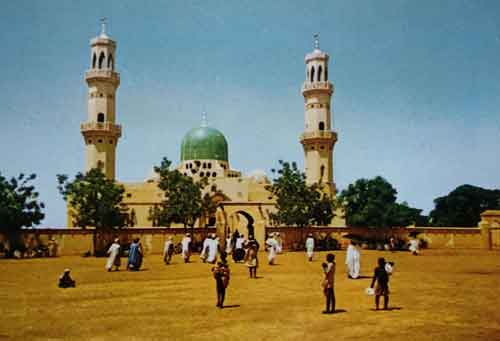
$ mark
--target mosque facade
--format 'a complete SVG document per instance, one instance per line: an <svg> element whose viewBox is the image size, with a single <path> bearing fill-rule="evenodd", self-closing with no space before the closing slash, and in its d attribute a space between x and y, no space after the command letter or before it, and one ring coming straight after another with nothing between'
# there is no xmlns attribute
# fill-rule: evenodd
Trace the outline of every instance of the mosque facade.
<svg viewBox="0 0 500 341"><path fill-rule="evenodd" d="M229 145L224 135L217 129L209 127L204 119L200 126L189 130L181 141L180 161L176 168L179 172L196 180L207 179L206 191L214 188L218 190L211 199L218 204L214 216L201 218L195 226L216 226L218 234L223 236L237 229L242 233L253 234L262 242L265 237L265 227L271 225L269 214L275 210L274 201L265 187L271 183L265 175L244 176L240 171L231 168L229 160ZM84 140L86 158L85 171L95 168L100 168L109 179L115 179L116 149L122 130L122 126L116 123L116 92L120 83L120 75L115 71L116 42L108 36L103 22L101 33L90 41L90 69L84 74L88 87L88 104L87 121L81 124L81 132ZM336 188L333 178L333 149L338 135L332 129L331 99L335 88L328 78L329 55L319 49L319 43L316 37L314 50L305 57L306 77L301 90L305 101L305 128L299 139L304 151L306 180L309 184L321 182L328 193L335 194ZM121 183L125 188L124 203L130 208L132 225L136 227L150 227L154 225L149 217L150 209L162 201L163 193L158 187L158 177L153 175L140 182L130 183ZM343 219L336 217L331 226L345 226ZM68 226L73 223L68 211Z"/></svg>

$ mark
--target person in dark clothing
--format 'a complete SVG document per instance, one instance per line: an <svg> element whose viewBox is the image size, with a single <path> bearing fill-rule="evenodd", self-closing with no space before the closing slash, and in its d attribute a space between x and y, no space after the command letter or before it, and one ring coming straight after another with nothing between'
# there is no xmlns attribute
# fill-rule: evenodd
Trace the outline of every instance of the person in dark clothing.
<svg viewBox="0 0 500 341"><path fill-rule="evenodd" d="M370 287L373 288L376 282L375 293L375 300L376 310L379 310L380 296L384 296L384 310L387 310L388 306L389 298L389 289L388 284L389 280L389 276L385 268L386 263L384 258L378 258L378 267L375 268L374 273L373 279Z"/></svg>
<svg viewBox="0 0 500 341"><path fill-rule="evenodd" d="M335 311L335 304L334 283L335 267L336 269L335 260L335 255L330 253L326 257L327 263L322 263L322 267L324 275L325 276L322 284L325 297L326 297L326 308L323 314L333 314Z"/></svg>
<svg viewBox="0 0 500 341"><path fill-rule="evenodd" d="M227 261L227 255L224 251L220 256L222 260L218 262L217 265L212 268L212 272L215 280L216 280L217 302L217 308L223 308L224 301L225 297L225 292L227 287L229 283L230 276L230 272L229 267Z"/></svg>
<svg viewBox="0 0 500 341"><path fill-rule="evenodd" d="M63 275L62 274L59 278L59 282L58 286L61 288L67 288L74 287L77 285L76 284L75 280L72 279L70 275L70 269L65 269Z"/></svg>

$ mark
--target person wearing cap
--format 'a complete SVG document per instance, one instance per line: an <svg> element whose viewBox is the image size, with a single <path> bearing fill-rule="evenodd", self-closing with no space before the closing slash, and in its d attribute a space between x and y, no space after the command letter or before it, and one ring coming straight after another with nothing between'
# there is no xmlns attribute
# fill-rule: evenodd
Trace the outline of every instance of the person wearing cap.
<svg viewBox="0 0 500 341"><path fill-rule="evenodd" d="M181 242L182 248L182 255L185 263L188 263L191 254L190 249L191 241L191 237L190 233L186 233Z"/></svg>
<svg viewBox="0 0 500 341"><path fill-rule="evenodd" d="M200 259L205 263L207 259L208 249L209 251L209 246L211 242L211 238L212 238L211 234L204 239L201 253L200 254Z"/></svg>
<svg viewBox="0 0 500 341"><path fill-rule="evenodd" d="M315 242L312 233L309 233L305 243L307 256L310 262L311 260L312 262L314 251L314 244Z"/></svg>
<svg viewBox="0 0 500 341"><path fill-rule="evenodd" d="M143 255L142 245L139 238L135 238L131 244L129 249L127 270L128 269L129 270L137 271L141 268Z"/></svg>
<svg viewBox="0 0 500 341"><path fill-rule="evenodd" d="M207 262L213 264L216 262L218 250L219 248L219 242L215 234L211 234L210 239L208 246L207 258Z"/></svg>
<svg viewBox="0 0 500 341"><path fill-rule="evenodd" d="M249 269L249 272L250 278L257 278L257 274L256 276L258 265L258 252L259 246L258 242L254 239L253 235L250 235L248 241L246 245L247 249L245 257L246 264Z"/></svg>
<svg viewBox="0 0 500 341"><path fill-rule="evenodd" d="M106 263L106 267L105 267L108 272L111 271L113 266L115 266L115 270L118 271L121 264L120 255L120 248L119 239L115 237L114 241L109 248L107 252L108 256L109 255Z"/></svg>
<svg viewBox="0 0 500 341"><path fill-rule="evenodd" d="M164 245L163 256L164 263L168 265L170 262L172 258L174 252L174 248L173 237L171 236L169 236L166 240Z"/></svg>
<svg viewBox="0 0 500 341"><path fill-rule="evenodd" d="M70 273L71 270L67 268L63 271L65 272L59 277L59 282L58 286L61 288L66 288L75 287L76 285L76 281L71 278Z"/></svg>
<svg viewBox="0 0 500 341"><path fill-rule="evenodd" d="M268 259L269 265L274 265L275 260L277 253L278 247L278 243L274 234L272 232L269 237L266 241L266 245L268 249Z"/></svg>

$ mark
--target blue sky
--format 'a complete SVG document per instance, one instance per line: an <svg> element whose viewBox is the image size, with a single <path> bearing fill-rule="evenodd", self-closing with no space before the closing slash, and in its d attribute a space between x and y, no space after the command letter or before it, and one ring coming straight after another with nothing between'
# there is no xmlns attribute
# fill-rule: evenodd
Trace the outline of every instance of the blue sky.
<svg viewBox="0 0 500 341"><path fill-rule="evenodd" d="M500 2L496 1L384 1L5 1L0 6L0 116L2 121L0 133L1 173L8 176L34 172L38 175L35 185L47 207L43 226L65 226L65 205L56 189L56 173L73 175L84 168L84 146L78 125L86 119L86 86L82 75L89 65L89 40L99 32L99 17L109 17L108 33L118 42L116 65L121 75L121 84L117 94L117 123L122 124L124 132L117 149L117 178L121 181L142 181L165 156L177 163L180 156L180 141L187 130L200 124L202 111L207 111L209 123L223 132L228 140L231 167L247 173L259 168L269 173L279 159L298 162L303 168L303 150L297 139L304 127L303 99L299 91L304 77L304 55L311 50L313 33L320 32L322 49L331 55L330 76L336 88L333 100L333 123L339 137L334 153L334 176L339 190L362 177L384 176L398 191L398 200L427 211L433 208L433 199L465 183L490 188L500 188L500 159L498 148L500 137Z"/></svg>

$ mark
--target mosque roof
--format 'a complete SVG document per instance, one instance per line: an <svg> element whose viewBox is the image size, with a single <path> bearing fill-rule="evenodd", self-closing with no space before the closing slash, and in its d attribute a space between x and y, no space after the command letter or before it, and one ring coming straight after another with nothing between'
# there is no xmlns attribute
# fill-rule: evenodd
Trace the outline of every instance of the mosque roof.
<svg viewBox="0 0 500 341"><path fill-rule="evenodd" d="M194 160L219 160L228 162L228 144L223 134L217 129L202 125L202 126L192 129L184 136L181 146L181 161Z"/></svg>

